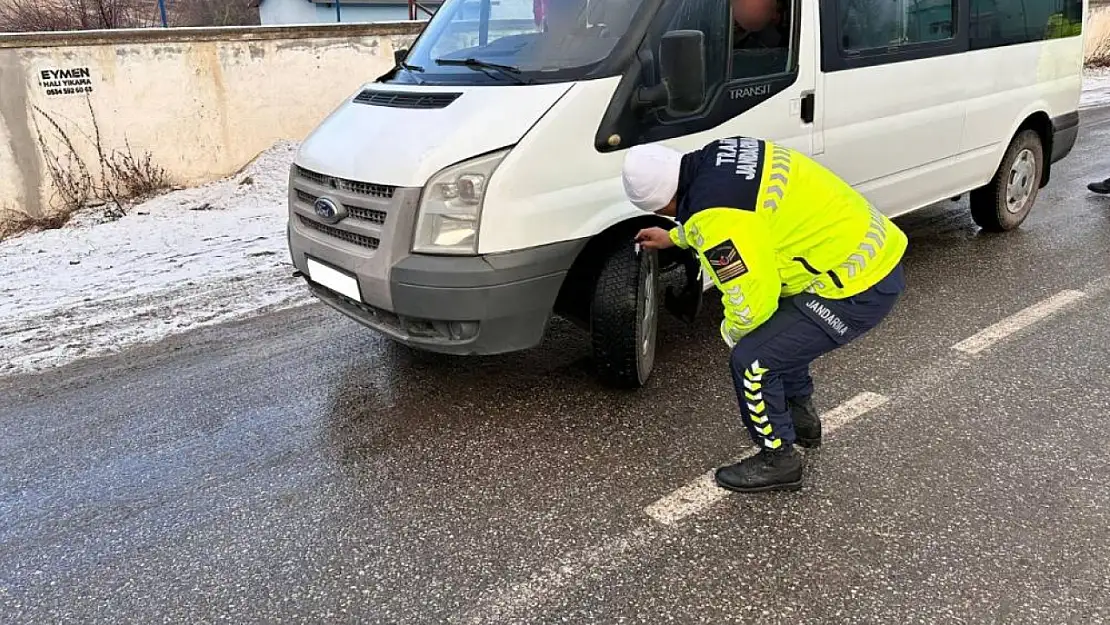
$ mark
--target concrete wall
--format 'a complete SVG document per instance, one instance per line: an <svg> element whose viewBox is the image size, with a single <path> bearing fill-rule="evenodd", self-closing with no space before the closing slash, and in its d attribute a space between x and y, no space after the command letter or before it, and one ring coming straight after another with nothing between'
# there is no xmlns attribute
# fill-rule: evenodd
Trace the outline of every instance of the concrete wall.
<svg viewBox="0 0 1110 625"><path fill-rule="evenodd" d="M40 131L54 151L62 145L46 116L58 123L95 176L99 171L92 139L98 129L106 149L122 148L128 142L135 154L150 152L154 163L166 168L176 184L197 184L232 174L279 139L300 139L358 87L392 68L393 49L409 46L423 23L345 24L316 26L137 30L0 36L0 211L16 210L40 216L57 204L39 144Z"/></svg>

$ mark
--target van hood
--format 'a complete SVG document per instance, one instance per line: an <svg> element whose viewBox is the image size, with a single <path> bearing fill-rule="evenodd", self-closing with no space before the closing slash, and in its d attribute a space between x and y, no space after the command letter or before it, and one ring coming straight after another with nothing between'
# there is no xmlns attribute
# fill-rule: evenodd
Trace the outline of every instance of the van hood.
<svg viewBox="0 0 1110 625"><path fill-rule="evenodd" d="M422 187L431 176L445 167L484 153L515 144L571 87L573 83L562 84L464 87L441 86L401 87L376 84L365 85L359 93L370 93L372 103L362 103L352 97L334 111L303 141L296 157L297 165L323 174L377 184L407 187ZM414 106L412 102L418 96L440 96L439 101L430 107L426 101Z"/></svg>

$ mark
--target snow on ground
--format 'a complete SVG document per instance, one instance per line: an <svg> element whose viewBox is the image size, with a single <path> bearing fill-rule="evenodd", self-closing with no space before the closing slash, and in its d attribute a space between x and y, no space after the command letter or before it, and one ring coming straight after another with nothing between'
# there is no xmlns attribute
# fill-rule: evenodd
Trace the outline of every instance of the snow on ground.
<svg viewBox="0 0 1110 625"><path fill-rule="evenodd" d="M311 300L301 280L293 278L285 234L289 167L296 149L296 143L281 143L261 155L243 172L226 180L196 188L174 191L133 207L123 219L105 223L85 213L62 229L31 233L0 243L0 325L0 375L34 371L105 353L139 343L153 342L184 330L305 303Z"/></svg>
<svg viewBox="0 0 1110 625"><path fill-rule="evenodd" d="M1110 105L1110 68L1085 69L1080 105L1080 109Z"/></svg>

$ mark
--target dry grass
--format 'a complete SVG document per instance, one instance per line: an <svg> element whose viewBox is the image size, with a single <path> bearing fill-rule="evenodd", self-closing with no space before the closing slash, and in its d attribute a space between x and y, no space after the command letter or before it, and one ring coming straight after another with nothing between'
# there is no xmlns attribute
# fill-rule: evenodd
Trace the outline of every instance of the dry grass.
<svg viewBox="0 0 1110 625"><path fill-rule="evenodd" d="M49 113L35 105L34 125L40 149L53 192L48 209L41 217L11 210L0 210L0 240L32 230L59 228L65 225L76 212L91 206L99 206L105 220L114 221L125 216L130 205L172 187L166 170L154 163L150 152L135 155L125 138L125 149L108 149L103 144L98 121L90 101L86 98L93 132L91 136L86 135L94 150L92 167L80 155L69 132ZM92 168L99 169L99 175L95 176Z"/></svg>
<svg viewBox="0 0 1110 625"><path fill-rule="evenodd" d="M10 237L30 231L62 228L72 216L72 212L64 210L53 211L46 215L37 217L19 211L7 210L0 210L0 243Z"/></svg>

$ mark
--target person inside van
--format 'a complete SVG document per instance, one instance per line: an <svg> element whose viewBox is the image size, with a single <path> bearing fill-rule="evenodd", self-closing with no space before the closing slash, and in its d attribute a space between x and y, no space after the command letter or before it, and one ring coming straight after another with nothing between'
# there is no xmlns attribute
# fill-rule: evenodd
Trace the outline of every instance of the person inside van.
<svg viewBox="0 0 1110 625"><path fill-rule="evenodd" d="M542 13L542 28L544 32L562 35L568 34L581 25L583 16L587 8L587 0L541 0L540 9Z"/></svg>
<svg viewBox="0 0 1110 625"><path fill-rule="evenodd" d="M786 16L786 7L783 0L731 0L733 23L733 60L732 79L740 79L771 75L785 71L789 46L788 20Z"/></svg>
<svg viewBox="0 0 1110 625"><path fill-rule="evenodd" d="M788 44L784 6L780 0L731 0L734 27L733 50L748 49L787 48Z"/></svg>

